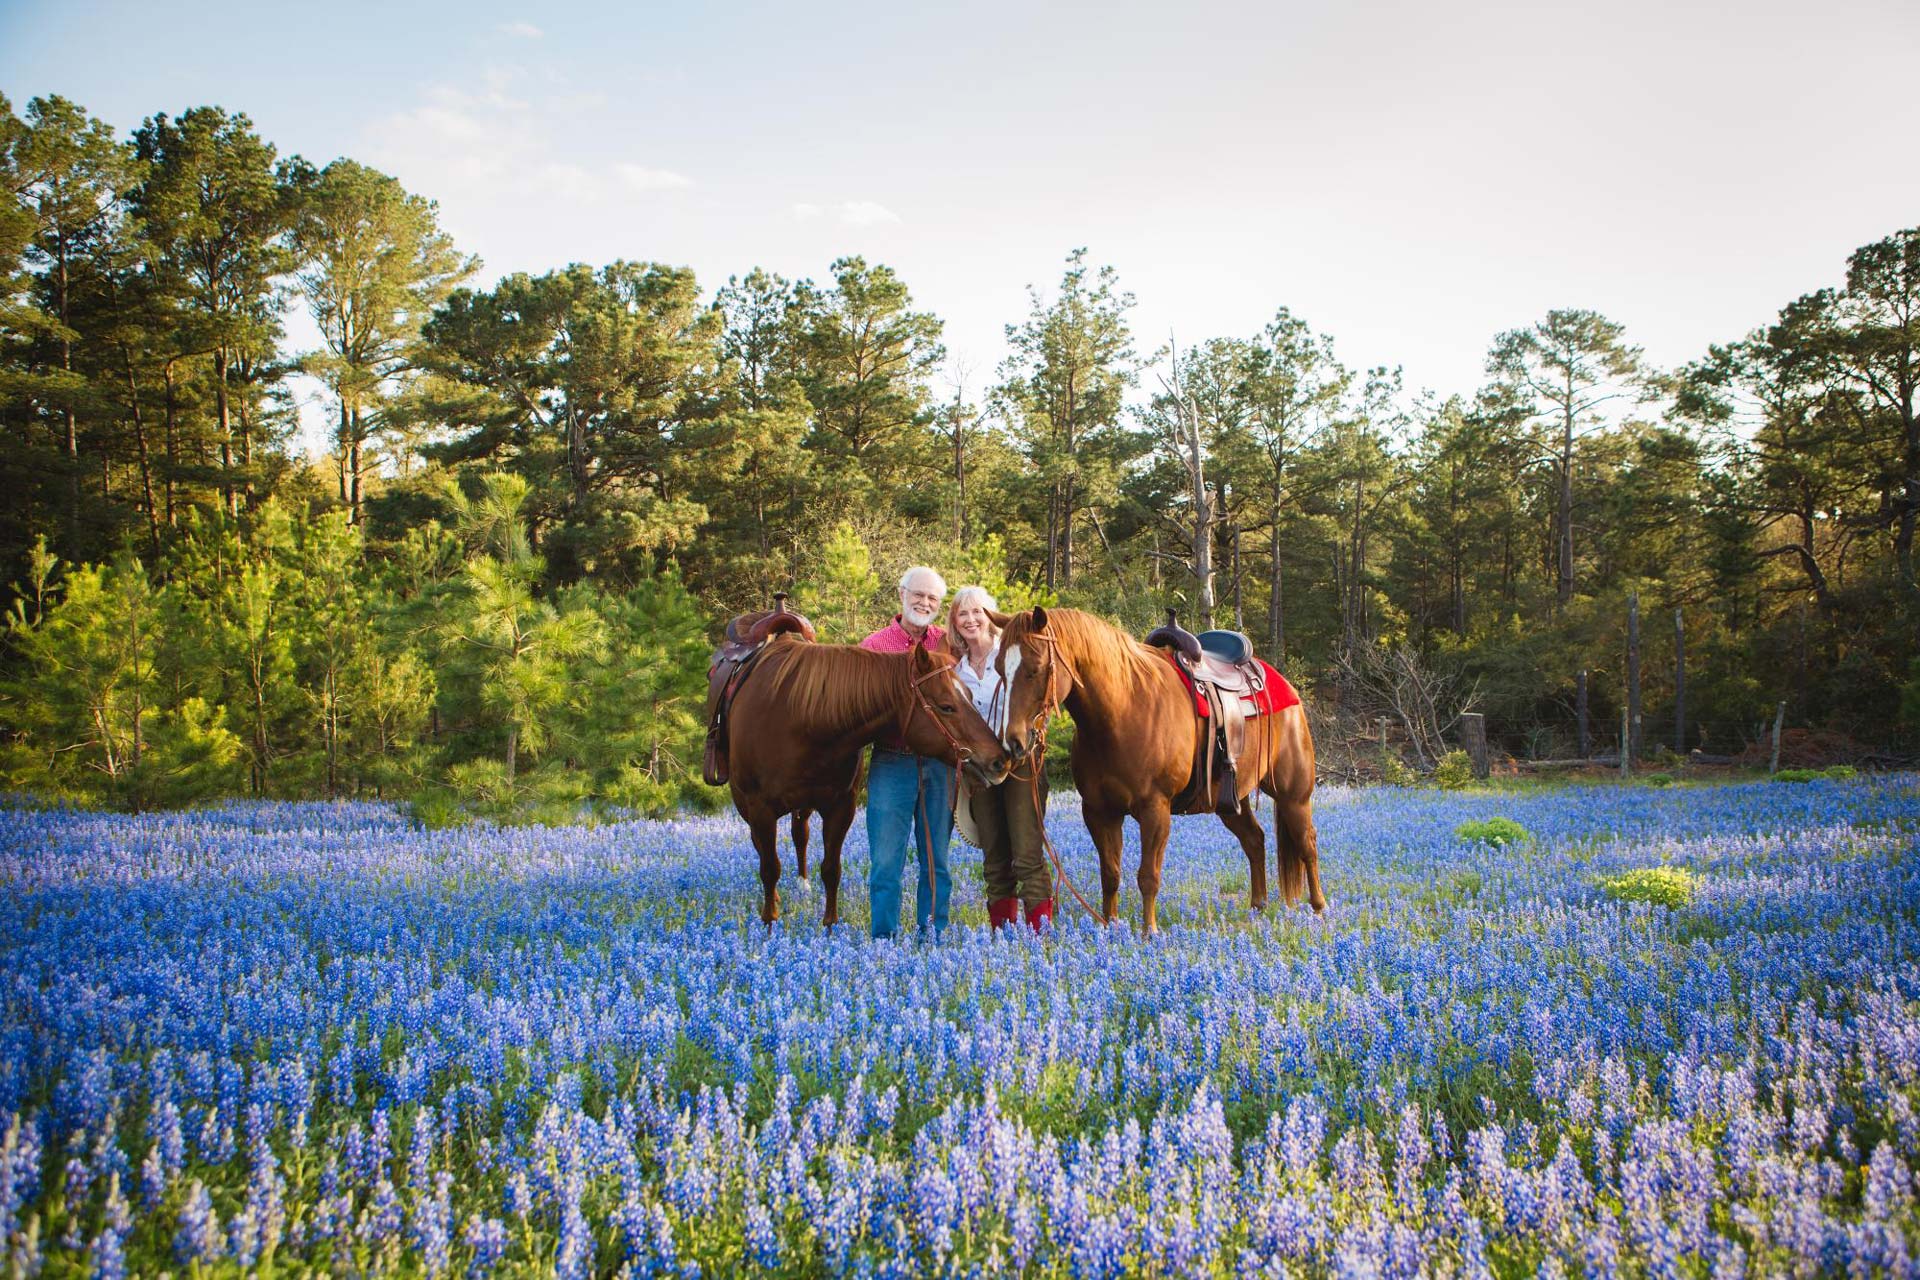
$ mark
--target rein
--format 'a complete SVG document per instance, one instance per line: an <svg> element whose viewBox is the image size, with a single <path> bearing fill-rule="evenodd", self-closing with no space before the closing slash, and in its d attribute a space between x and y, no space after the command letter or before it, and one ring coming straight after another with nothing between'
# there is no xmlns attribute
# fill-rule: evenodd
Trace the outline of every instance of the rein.
<svg viewBox="0 0 1920 1280"><path fill-rule="evenodd" d="M1047 694L1033 722L1033 746L1027 758L1029 769L1027 777L1043 846L1061 883L1094 921L1105 924L1105 918L1074 885L1067 874L1063 860L1051 840L1047 830L1045 804L1040 791L1041 777L1045 766L1048 726L1064 704L1065 694L1056 697L1052 668L1059 661L1058 642L1054 636L1033 632L1023 638L1047 645ZM1078 675L1066 667L1069 677L1069 691L1079 685ZM1010 776L1018 779L1019 773L1010 771Z"/></svg>

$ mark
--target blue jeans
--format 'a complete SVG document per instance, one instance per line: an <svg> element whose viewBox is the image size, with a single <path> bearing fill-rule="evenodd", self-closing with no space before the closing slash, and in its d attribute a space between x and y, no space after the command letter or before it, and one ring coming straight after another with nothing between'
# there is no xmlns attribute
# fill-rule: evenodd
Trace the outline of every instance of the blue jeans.
<svg viewBox="0 0 1920 1280"><path fill-rule="evenodd" d="M871 858L869 877L872 937L893 937L899 930L903 867L910 863L916 874L916 919L923 930L931 919L936 932L948 925L951 882L948 851L952 822L951 770L943 762L875 747L869 767L866 819ZM927 884L929 859L932 866L932 888ZM919 813L923 791L924 821Z"/></svg>

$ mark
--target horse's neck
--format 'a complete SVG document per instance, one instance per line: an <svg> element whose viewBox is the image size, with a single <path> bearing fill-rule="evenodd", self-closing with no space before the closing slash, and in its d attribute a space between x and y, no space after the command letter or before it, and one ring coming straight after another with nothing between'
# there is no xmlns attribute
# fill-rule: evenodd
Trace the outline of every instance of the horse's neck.
<svg viewBox="0 0 1920 1280"><path fill-rule="evenodd" d="M1130 640L1121 633L1108 634L1089 628L1081 645L1084 652L1067 654L1078 678L1064 705L1078 728L1099 733L1114 732L1129 708L1138 709L1146 679L1137 655L1132 652Z"/></svg>
<svg viewBox="0 0 1920 1280"><path fill-rule="evenodd" d="M812 707L798 718L795 726L806 738L823 740L846 739L863 744L884 732L900 718L900 694L904 677L900 667L908 657L855 649L832 652L831 662L853 670L834 671L834 676L845 680L844 695L831 706ZM830 651L812 650L825 658Z"/></svg>

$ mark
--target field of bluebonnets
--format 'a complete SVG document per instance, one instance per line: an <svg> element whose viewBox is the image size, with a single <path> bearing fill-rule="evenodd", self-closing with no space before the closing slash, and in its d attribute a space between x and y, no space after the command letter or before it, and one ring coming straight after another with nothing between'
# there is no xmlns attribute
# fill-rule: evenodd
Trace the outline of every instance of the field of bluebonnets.
<svg viewBox="0 0 1920 1280"><path fill-rule="evenodd" d="M1700 788L1598 787L1520 796L1329 790L1319 806L1330 914L1245 911L1245 864L1216 822L1177 822L1158 938L1066 921L1055 936L987 935L977 879L961 878L958 927L940 943L872 944L864 936L861 835L850 841L851 928L823 933L815 895L789 893L791 919L769 933L751 922L757 891L744 828L731 818L551 829L421 831L384 806L255 805L155 817L0 809L0 1225L11 1275L561 1274L1496 1275L1914 1275L1920 1250L1914 1174L1920 1159L1920 785L1905 777ZM1092 879L1091 848L1067 797L1052 822L1069 865ZM1455 836L1463 821L1511 817L1532 836L1499 847Z"/></svg>

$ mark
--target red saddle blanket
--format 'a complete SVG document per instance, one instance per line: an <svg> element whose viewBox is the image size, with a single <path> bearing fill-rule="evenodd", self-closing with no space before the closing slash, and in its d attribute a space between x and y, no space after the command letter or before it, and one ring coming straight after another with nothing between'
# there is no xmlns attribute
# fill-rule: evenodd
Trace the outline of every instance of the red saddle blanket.
<svg viewBox="0 0 1920 1280"><path fill-rule="evenodd" d="M1301 699L1287 680L1262 659L1257 659L1265 675L1265 686L1260 692L1242 700L1248 707L1247 714L1251 717L1271 714L1299 704ZM1171 650L1166 655L1194 698L1197 714L1207 718L1211 713L1206 698L1196 689L1190 676L1179 664Z"/></svg>

